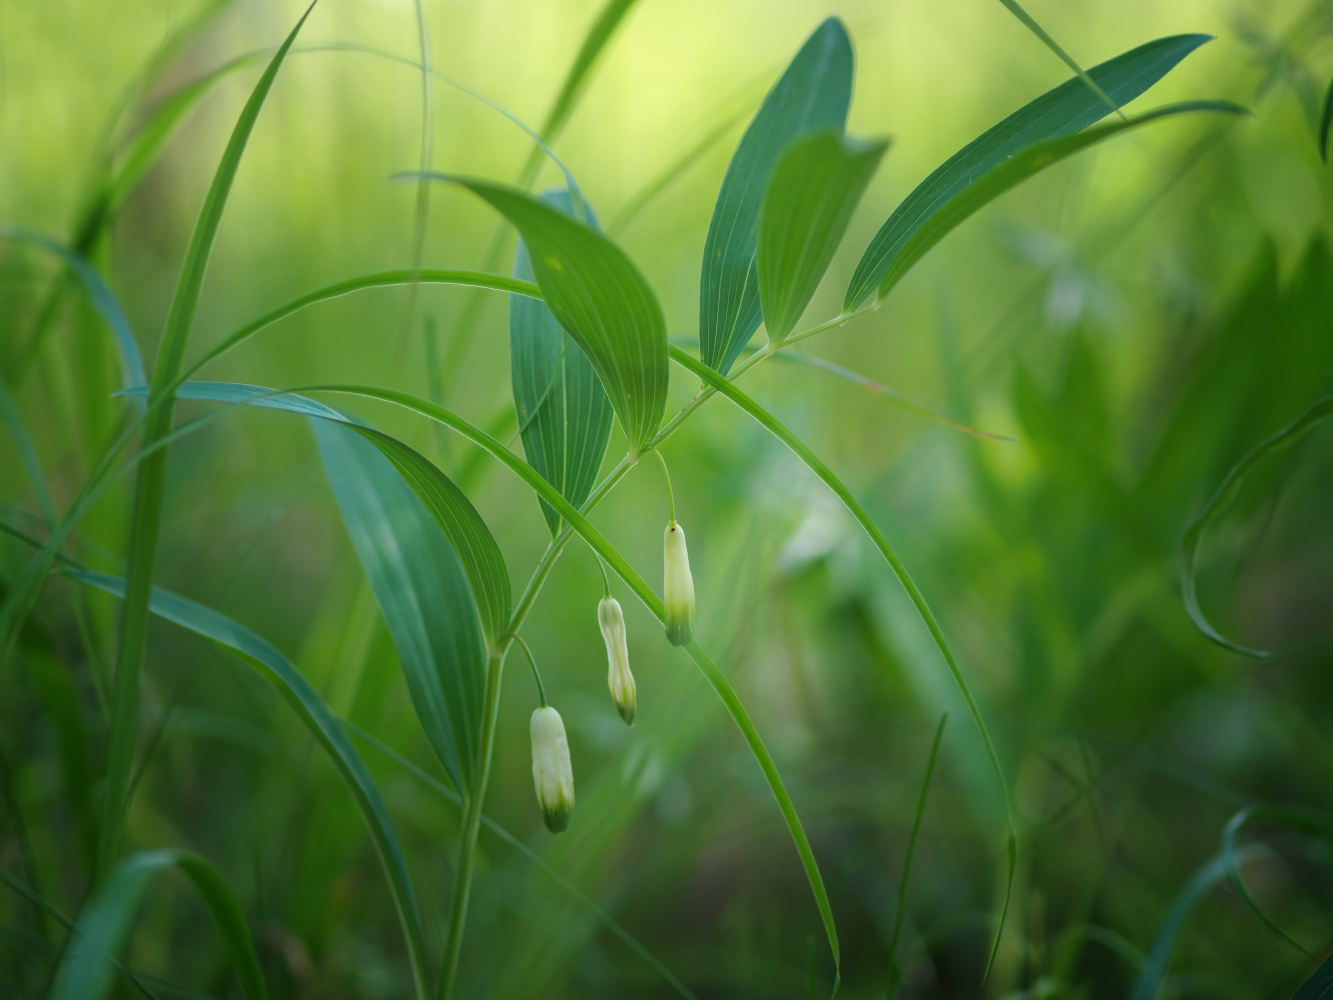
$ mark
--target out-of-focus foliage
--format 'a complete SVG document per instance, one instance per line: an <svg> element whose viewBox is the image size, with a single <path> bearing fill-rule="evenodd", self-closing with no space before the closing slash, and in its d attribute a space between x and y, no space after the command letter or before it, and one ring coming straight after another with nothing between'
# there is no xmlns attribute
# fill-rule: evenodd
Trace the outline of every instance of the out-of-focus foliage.
<svg viewBox="0 0 1333 1000"><path fill-rule="evenodd" d="M1256 818L1240 834L1245 885L1308 956L1269 930L1227 883L1219 841L1231 815L1255 802L1333 811L1332 421L1256 466L1210 526L1197 573L1200 608L1224 636L1275 655L1255 662L1213 644L1193 626L1179 592L1181 538L1237 461L1333 389L1333 179L1320 157L1321 102L1333 67L1333 7L1325 0L1023 5L1085 67L1171 33L1217 34L1127 113L1188 99L1231 99L1254 117L1179 117L1100 144L1004 195L930 251L876 311L799 346L960 422L1017 440L975 438L903 413L879 395L807 365L769 365L741 383L847 482L919 583L977 694L1010 781L1020 849L1013 901L989 983L980 984L1004 887L1003 808L983 745L927 631L852 515L787 450L726 400L712 400L665 445L698 593L698 634L749 707L806 825L838 921L845 997L883 996L904 858L936 725L950 711L916 846L898 955L904 997L1128 997L1170 930L1160 995L1288 998L1333 941L1333 845L1309 828ZM577 543L560 558L524 629L567 726L579 798L568 832L552 839L533 803L527 721L536 699L525 664L511 658L486 809L701 997L805 996L808 953L820 983L832 977L819 913L765 779L709 686L617 580L639 696L634 728L624 726L606 692L598 563ZM659 296L670 335L695 337L708 221L733 148L781 68L829 13L847 23L857 54L849 132L894 137L798 330L838 314L859 256L901 199L949 155L1070 72L998 3L637 2L611 39L554 149L607 220L721 122L736 123L615 235ZM412 976L385 874L353 798L284 697L251 668L176 625L152 623L127 845L191 849L215 865L245 910L272 997L406 997ZM201 199L267 52L218 77L129 195L99 168L99 144L111 143L111 178L142 169L142 145L123 143L137 122L169 123L178 89L284 37L301 9L237 0L197 23L192 4L142 0L104 3L0 4L0 221L58 237L90 256L151 359ZM323 0L277 80L241 164L202 296L194 354L274 306L336 279L412 265L417 186L387 179L420 166L421 73L414 66L330 44L349 41L417 60L413 4ZM305 422L240 406L173 444L154 582L243 623L291 660L333 711L444 779ZM67 934L18 884L72 917L83 907L97 839L120 604L58 576L47 583L0 681L0 996L43 996ZM264 385L371 382L435 399L506 441L516 437L504 296L485 298L470 341L456 334L476 290L420 285L403 358L397 358L410 292L388 287L320 303L264 332L201 376ZM0 373L61 513L133 413L106 312L40 247L0 240ZM500 998L670 995L664 979L593 911L507 843L483 830L459 994ZM435 70L476 87L538 129L602 4L424 1ZM495 461L402 410L337 400L427 455L465 491L495 535L517 590L551 538L542 510ZM398 829L435 966L447 929L461 809L373 744L356 741ZM176 982L217 998L241 995L223 939L186 881L157 881L121 961L164 997ZM533 143L493 109L439 82L434 92L433 168L512 184ZM634 469L592 518L646 579L657 579L667 501L655 460ZM461 187L432 187L422 265L485 268L497 214ZM95 570L123 575L132 487L125 478L94 507L65 553ZM0 434L0 524L39 539L50 515L10 432ZM10 533L0 538L0 588L13 587L33 549ZM666 414L692 399L699 382L674 368ZM104 209L113 221L95 244L78 240ZM130 85L159 51L161 70L144 92ZM42 318L55 280L70 284L49 324ZM127 112L110 138L99 132L120 100ZM545 162L533 189L564 180Z"/></svg>

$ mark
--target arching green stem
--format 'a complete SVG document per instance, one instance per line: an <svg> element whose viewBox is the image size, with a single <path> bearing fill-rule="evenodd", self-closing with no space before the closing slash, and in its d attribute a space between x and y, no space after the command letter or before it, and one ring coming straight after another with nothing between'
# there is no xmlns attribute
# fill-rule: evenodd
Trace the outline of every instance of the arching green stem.
<svg viewBox="0 0 1333 1000"><path fill-rule="evenodd" d="M655 447L653 451L661 464L667 484L669 500L670 520L675 523L674 493L668 468L662 455Z"/></svg>
<svg viewBox="0 0 1333 1000"><path fill-rule="evenodd" d="M523 649L529 661L538 690L539 695L540 707L547 708L548 704L543 682L536 664L534 655L525 640L515 632L509 632L506 637L517 641Z"/></svg>

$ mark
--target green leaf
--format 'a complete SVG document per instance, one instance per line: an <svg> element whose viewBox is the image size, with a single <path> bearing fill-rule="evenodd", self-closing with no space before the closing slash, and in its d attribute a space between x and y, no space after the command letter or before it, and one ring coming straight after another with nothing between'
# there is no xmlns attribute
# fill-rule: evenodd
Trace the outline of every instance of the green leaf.
<svg viewBox="0 0 1333 1000"><path fill-rule="evenodd" d="M327 420L310 419L325 470L345 524L393 639L417 715L432 747L457 790L466 795L473 789L479 748L487 650L472 592L455 551L437 524L389 462L371 443Z"/></svg>
<svg viewBox="0 0 1333 1000"><path fill-rule="evenodd" d="M911 192L879 230L860 261L844 298L844 312L851 312L877 292L881 298L929 246L924 247L908 263L901 263L907 241L935 215L990 171L1029 145L1078 132L1106 115L1108 106L1076 76L1025 105L954 154ZM1211 36L1193 34L1164 37L1131 50L1087 71L1115 104L1123 106L1138 97ZM942 231L929 245L939 241Z"/></svg>
<svg viewBox="0 0 1333 1000"><path fill-rule="evenodd" d="M80 918L77 927L78 946L68 951L51 992L52 1000L97 1000L106 995L111 982L112 961L119 951L141 899L153 877L164 868L175 867L190 879L204 900L222 934L247 1000L266 1000L267 992L246 920L236 900L219 873L208 861L190 852L178 850L143 851L126 859L99 891Z"/></svg>
<svg viewBox="0 0 1333 1000"><path fill-rule="evenodd" d="M1183 567L1181 580L1184 603L1192 621L1205 636L1226 648L1244 655L1261 658L1269 656L1270 652L1242 646L1227 639L1213 628L1199 606L1196 587L1197 561L1204 531L1213 518L1233 500L1246 475L1261 461L1292 446L1322 420L1333 413L1333 395L1317 401L1292 423L1260 443L1231 468L1219 488L1187 529L1182 542Z"/></svg>
<svg viewBox="0 0 1333 1000"><path fill-rule="evenodd" d="M770 344L780 345L792 331L811 300L840 243L856 207L888 146L888 140L859 140L829 128L799 139L787 149L773 172L761 205L755 267L764 323Z"/></svg>
<svg viewBox="0 0 1333 1000"><path fill-rule="evenodd" d="M1324 98L1321 113L1319 137L1319 150L1323 163L1328 164L1330 136L1333 131L1333 80L1331 80Z"/></svg>
<svg viewBox="0 0 1333 1000"><path fill-rule="evenodd" d="M525 454L529 463L575 507L581 507L592 489L609 443L613 414L610 401L586 355L560 325L546 304L521 295L512 295L509 308L511 372L514 399ZM543 194L539 200L569 215L574 214L569 194L560 188ZM520 240L515 256L514 277L530 281L533 275L526 244ZM545 501L540 501L542 511L553 536L560 530L561 519ZM596 229L596 220L589 211L589 221Z"/></svg>
<svg viewBox="0 0 1333 1000"><path fill-rule="evenodd" d="M446 408L400 391L366 386L333 384L307 387L302 391L325 391L345 393L397 404L426 416L456 430L498 459L550 504L633 590L658 621L664 621L663 603L623 557L588 520L528 464L511 453L506 446ZM836 964L841 960L831 907L814 855L801 823L770 754L734 689L696 640L684 647L716 692L746 740L775 797L797 849L821 915ZM303 413L321 405L289 392L270 395L261 405L273 405ZM192 388L186 385L180 394L185 398Z"/></svg>
<svg viewBox="0 0 1333 1000"><path fill-rule="evenodd" d="M417 998L424 1000L430 995L430 971L420 919L405 858L390 815L372 775L334 715L311 684L285 656L265 640L220 613L172 593L154 587L149 606L153 614L189 630L234 653L273 684L329 756L357 804L383 864L407 942ZM126 582L117 577L80 570L66 570L69 577L124 599Z"/></svg>
<svg viewBox="0 0 1333 1000"><path fill-rule="evenodd" d="M1126 120L1027 145L945 194L913 220L894 226L902 205L880 231L862 258L844 300L844 313L861 305L877 288L877 296L882 299L916 262L957 226L995 199L1023 181L1086 148L1122 132L1161 119L1194 112L1247 113L1245 109L1228 101L1197 101L1169 105ZM914 200L915 192L904 204Z"/></svg>
<svg viewBox="0 0 1333 1000"><path fill-rule="evenodd" d="M126 607L122 621L113 704L99 854L98 874L105 875L120 854L135 747L139 709L139 679L147 648L147 608L167 471L167 449L153 451L137 470L128 562ZM310 7L292 29L254 88L237 121L206 196L187 250L154 363L149 394L148 419L144 422L141 452L147 452L171 432L174 414L171 390L183 365L211 252L234 178L256 122L278 72L311 11Z"/></svg>
<svg viewBox="0 0 1333 1000"><path fill-rule="evenodd" d="M665 320L660 304L645 278L624 252L607 238L516 189L468 178L448 177L490 203L516 226L528 247L532 268L546 304L591 362L604 387L635 453L645 450L663 420L669 377Z"/></svg>
<svg viewBox="0 0 1333 1000"><path fill-rule="evenodd" d="M1310 976L1304 981L1293 995L1291 1000L1330 1000L1333 996L1333 954L1330 954Z"/></svg>
<svg viewBox="0 0 1333 1000"><path fill-rule="evenodd" d="M1026 11L1016 0L999 0L1003 5L1077 75L1080 80L1107 106L1108 110L1123 115L1116 104L1102 89L1098 84Z"/></svg>
<svg viewBox="0 0 1333 1000"><path fill-rule="evenodd" d="M1168 967L1175 943L1185 921L1196 906L1225 876L1227 866L1225 858L1219 854L1200 868L1176 897L1155 936L1129 1000L1154 1000ZM1245 864L1259 856L1261 849L1250 847L1237 852L1235 864Z"/></svg>
<svg viewBox="0 0 1333 1000"><path fill-rule="evenodd" d="M700 291L700 350L705 363L725 374L756 330L762 318L759 291L754 268L761 204L771 176L783 152L793 141L808 132L829 127L843 131L850 103L853 74L853 53L847 31L838 19L830 17L811 35L765 99L738 146L727 169L711 219L704 250Z"/></svg>
<svg viewBox="0 0 1333 1000"><path fill-rule="evenodd" d="M507 632L512 598L507 568L493 536L469 500L448 477L422 455L391 436L354 421L334 409L290 393L279 393L259 386L218 382L191 382L180 385L176 398L251 405L342 423L371 441L390 461L444 533L458 557L472 590L484 633L492 647Z"/></svg>

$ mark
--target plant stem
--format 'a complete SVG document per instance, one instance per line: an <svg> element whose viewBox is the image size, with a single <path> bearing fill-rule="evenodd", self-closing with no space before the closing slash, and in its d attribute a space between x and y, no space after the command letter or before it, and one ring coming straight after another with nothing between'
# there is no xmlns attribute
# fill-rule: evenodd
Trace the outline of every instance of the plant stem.
<svg viewBox="0 0 1333 1000"><path fill-rule="evenodd" d="M653 452L659 460L665 476L668 489L669 500L670 522L675 523L674 493L668 469L664 458L658 450L653 449Z"/></svg>
<svg viewBox="0 0 1333 1000"><path fill-rule="evenodd" d="M544 708L548 707L544 686L532 652L525 640L515 632L509 632L506 637L517 641L523 649L530 664L537 687L539 695L540 707Z"/></svg>
<svg viewBox="0 0 1333 1000"><path fill-rule="evenodd" d="M481 747L482 752L477 780L466 802L450 923L438 991L439 1000L449 1000L456 975L468 905L477 843L496 732L504 655L510 643L504 641L500 648L491 652L488 658Z"/></svg>

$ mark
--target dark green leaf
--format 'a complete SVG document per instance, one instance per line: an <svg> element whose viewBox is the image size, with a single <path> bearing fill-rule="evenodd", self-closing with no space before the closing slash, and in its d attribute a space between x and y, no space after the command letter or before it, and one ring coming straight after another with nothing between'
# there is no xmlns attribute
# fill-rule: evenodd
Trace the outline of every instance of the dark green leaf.
<svg viewBox="0 0 1333 1000"><path fill-rule="evenodd" d="M418 1000L426 1000L430 993L430 974L420 919L405 858L390 815L374 779L337 719L311 684L285 656L265 640L220 613L169 592L154 588L149 605L152 613L200 635L233 653L271 682L326 751L357 804L383 864L406 937ZM125 596L125 581L121 578L73 569L68 576L121 598Z"/></svg>
<svg viewBox="0 0 1333 1000"><path fill-rule="evenodd" d="M1333 413L1333 395L1316 401L1295 421L1263 441L1232 467L1216 492L1186 531L1182 544L1183 565L1182 576L1182 591L1186 608L1192 620L1204 635L1228 649L1252 657L1268 657L1269 652L1241 646L1225 638L1213 628L1199 606L1196 588L1196 578L1198 555L1204 531L1209 523L1235 496L1246 475L1263 460L1292 446L1319 422Z"/></svg>
<svg viewBox="0 0 1333 1000"><path fill-rule="evenodd" d="M1291 1000L1330 1000L1333 996L1333 954L1330 954L1321 964L1301 985L1293 995Z"/></svg>
<svg viewBox="0 0 1333 1000"><path fill-rule="evenodd" d="M1333 79L1330 83L1325 95L1322 108L1319 138L1319 149L1322 160L1327 164L1329 153L1330 135L1333 130Z"/></svg>
<svg viewBox="0 0 1333 1000"><path fill-rule="evenodd" d="M415 709L431 745L460 794L469 794L475 778L485 680L486 647L472 593L457 556L438 525L388 461L371 443L327 420L310 419L325 469L345 524L394 641Z"/></svg>
<svg viewBox="0 0 1333 1000"><path fill-rule="evenodd" d="M766 98L741 140L730 163L717 198L705 244L700 287L700 349L704 362L725 375L762 320L761 308L754 266L761 204L772 173L788 144L808 132L827 127L844 130L851 97L853 62L852 44L841 22L831 17L824 21L803 46Z"/></svg>
<svg viewBox="0 0 1333 1000"><path fill-rule="evenodd" d="M51 992L52 1000L101 1000L111 984L112 963L123 942L140 900L153 877L164 868L176 867L191 880L203 898L223 936L229 954L237 970L246 1000L265 1000L267 992L246 920L235 898L217 870L203 858L184 850L143 851L126 859L98 893L82 915L77 926L77 946L68 951Z"/></svg>
<svg viewBox="0 0 1333 1000"><path fill-rule="evenodd" d="M529 249L532 268L546 304L592 363L628 436L632 450L645 450L663 419L669 376L665 322L660 304L645 278L624 252L607 238L516 189L467 178L449 178L485 199L516 226Z"/></svg>
<svg viewBox="0 0 1333 1000"><path fill-rule="evenodd" d="M512 386L524 450L529 463L575 507L581 507L591 491L607 449L614 415L610 401L586 355L565 331L545 303L522 295L510 296L509 317ZM533 273L526 244L521 239L516 250L513 273L517 279L532 280ZM562 188L544 193L539 200L569 215L574 215L570 195ZM561 519L545 501L540 501L542 512L553 535L559 532ZM597 223L589 208L589 221L596 229Z"/></svg>
<svg viewBox="0 0 1333 1000"><path fill-rule="evenodd" d="M1027 145L967 181L960 183L909 222L890 230L902 207L879 232L860 262L844 303L844 313L862 304L879 283L877 294L881 299L925 253L970 216L1016 185L1079 151L1122 132L1166 117L1195 112L1247 113L1243 107L1226 102L1204 101L1174 104L1125 120Z"/></svg>
<svg viewBox="0 0 1333 1000"><path fill-rule="evenodd" d="M763 318L770 344L780 345L794 328L812 298L839 245L853 213L888 144L887 140L868 141L844 136L838 131L829 128L801 138L788 148L774 170L761 207L755 265Z"/></svg>
<svg viewBox="0 0 1333 1000"><path fill-rule="evenodd" d="M1019 109L950 157L907 196L874 237L858 265L845 296L844 312L852 312L874 293L883 296L928 246L907 264L899 263L909 239L933 216L999 164L1032 144L1080 131L1108 114L1108 106L1076 76ZM1138 97L1211 36L1195 34L1165 37L1142 45L1087 71L1116 105L1123 106Z"/></svg>

